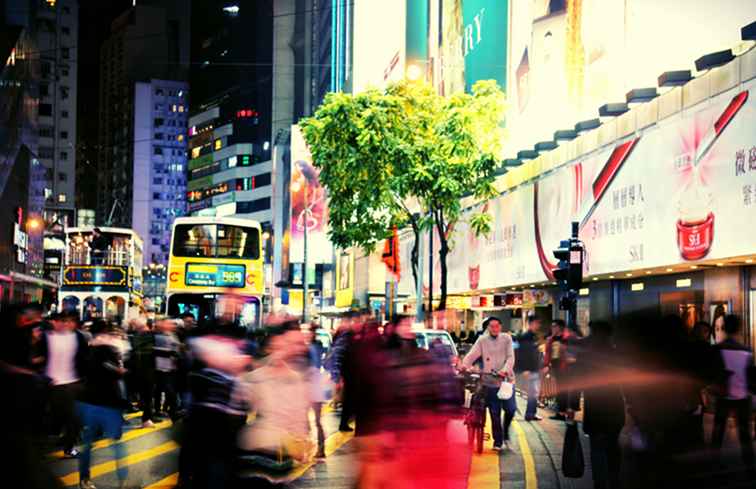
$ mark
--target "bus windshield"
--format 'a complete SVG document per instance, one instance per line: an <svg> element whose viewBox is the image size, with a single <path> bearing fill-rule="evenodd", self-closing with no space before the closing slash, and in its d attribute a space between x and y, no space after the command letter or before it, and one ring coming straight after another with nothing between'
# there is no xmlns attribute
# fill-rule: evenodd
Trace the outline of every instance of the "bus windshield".
<svg viewBox="0 0 756 489"><path fill-rule="evenodd" d="M168 298L167 314L173 317L190 312L199 323L204 324L222 315L224 311L220 310L220 294L174 294ZM233 318L239 326L254 330L260 323L261 313L261 305L258 297L244 297L243 302L235 312Z"/></svg>
<svg viewBox="0 0 756 489"><path fill-rule="evenodd" d="M174 231L173 254L180 257L227 258L260 259L260 238L258 229L222 224L185 224L176 226Z"/></svg>

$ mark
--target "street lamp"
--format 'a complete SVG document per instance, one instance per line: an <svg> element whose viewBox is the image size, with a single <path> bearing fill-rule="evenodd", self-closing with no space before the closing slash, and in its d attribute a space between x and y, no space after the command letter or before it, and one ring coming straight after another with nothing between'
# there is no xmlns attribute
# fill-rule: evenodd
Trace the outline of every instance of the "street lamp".
<svg viewBox="0 0 756 489"><path fill-rule="evenodd" d="M28 229L35 230L39 229L41 225L40 219L35 217L27 220L27 225Z"/></svg>
<svg viewBox="0 0 756 489"><path fill-rule="evenodd" d="M420 66L414 63L408 65L406 71L406 75L407 79L414 82L419 80L424 76L423 70Z"/></svg>

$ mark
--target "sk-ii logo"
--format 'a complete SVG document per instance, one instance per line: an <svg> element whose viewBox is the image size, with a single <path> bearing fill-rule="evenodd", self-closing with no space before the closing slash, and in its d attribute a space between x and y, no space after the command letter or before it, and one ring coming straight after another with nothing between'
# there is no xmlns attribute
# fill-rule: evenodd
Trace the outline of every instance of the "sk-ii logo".
<svg viewBox="0 0 756 489"><path fill-rule="evenodd" d="M483 17L485 12L485 8L482 8L474 17L472 23L465 25L463 36L463 55L466 56L476 48L482 42L482 29Z"/></svg>

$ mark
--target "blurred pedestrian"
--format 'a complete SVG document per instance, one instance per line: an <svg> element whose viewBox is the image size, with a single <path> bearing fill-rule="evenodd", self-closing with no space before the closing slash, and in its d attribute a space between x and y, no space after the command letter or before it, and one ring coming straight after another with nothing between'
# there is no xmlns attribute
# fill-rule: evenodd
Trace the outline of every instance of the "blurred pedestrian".
<svg viewBox="0 0 756 489"><path fill-rule="evenodd" d="M96 320L91 327L93 339L90 345L91 351L89 366L83 391L77 407L83 427L82 437L83 447L79 460L80 488L85 489L95 489L95 484L91 481L90 466L92 444L99 433L115 442L110 444L117 467L116 473L121 487L125 487L128 471L122 460L126 457L125 444L118 442L122 435L123 421L122 414L127 402L121 384L126 373L120 351L122 341L116 334L112 325L102 320Z"/></svg>
<svg viewBox="0 0 756 489"><path fill-rule="evenodd" d="M526 421L540 421L544 419L537 414L540 384L541 357L538 346L541 321L536 315L530 315L526 318L528 330L514 339L519 344L516 367L517 371L521 372L527 395L527 407L524 417Z"/></svg>
<svg viewBox="0 0 756 489"><path fill-rule="evenodd" d="M590 452L594 489L620 489L621 456L619 436L625 424L625 406L621 386L617 382L620 365L617 359L617 353L612 339L613 329L610 323L603 321L591 321L590 326L591 335L580 342L580 352L572 377L575 385L572 391L577 396L582 390L584 398L583 432L590 437Z"/></svg>
<svg viewBox="0 0 756 489"><path fill-rule="evenodd" d="M322 370L323 346L317 336L317 325L310 326L310 341L308 347L308 361L307 380L310 386L310 394L311 406L314 413L317 441L317 449L316 458L321 459L325 458L325 434L322 422L322 409L324 404L327 400L327 393L328 375Z"/></svg>
<svg viewBox="0 0 756 489"><path fill-rule="evenodd" d="M188 412L179 460L179 486L195 489L211 489L225 487L232 487L233 473L237 451L236 447L239 431L245 422L247 413L243 389L238 377L249 368L251 358L242 351L242 342L232 337L221 334L213 334L195 338L190 343L198 368L190 373L189 379L191 403ZM224 333L223 328L217 329L219 333Z"/></svg>
<svg viewBox="0 0 756 489"><path fill-rule="evenodd" d="M357 393L357 388L353 358L354 341L355 331L361 328L357 312L351 312L343 318L327 360L327 368L335 382L340 384L341 400L341 411L339 431L348 433L353 431L349 424L353 416Z"/></svg>
<svg viewBox="0 0 756 489"><path fill-rule="evenodd" d="M736 417L742 456L743 461L752 481L756 474L756 468L754 464L754 452L751 435L751 394L749 390L749 369L753 369L753 355L749 348L737 341L737 336L740 332L741 327L740 318L734 315L726 315L723 320L723 326L724 340L716 346L724 362L725 374L724 385L722 389L722 395L717 401L713 434L712 437L714 446L721 450L728 418L733 411Z"/></svg>
<svg viewBox="0 0 756 489"><path fill-rule="evenodd" d="M156 325L156 333L154 337L155 375L155 399L154 404L156 412L166 412L172 420L176 420L178 409L177 378L178 362L181 345L175 333L176 329L176 321L169 319L160 319ZM162 402L165 398L165 411L163 411Z"/></svg>
<svg viewBox="0 0 756 489"><path fill-rule="evenodd" d="M155 354L154 350L155 342L154 334L147 321L139 320L134 325L134 332L131 337L132 349L132 361L134 381L139 394L139 405L142 411L142 428L148 428L154 427L154 413L155 369Z"/></svg>
<svg viewBox="0 0 756 489"><path fill-rule="evenodd" d="M709 398L709 386L715 385L721 378L721 374L724 369L722 358L719 352L711 343L712 331L709 323L701 321L695 324L691 332L691 352L690 356L691 368L700 381L691 385L690 397L693 410L690 416L691 427L689 433L692 443L701 447L705 444L704 426L705 424L704 413L710 403Z"/></svg>
<svg viewBox="0 0 756 489"><path fill-rule="evenodd" d="M551 375L557 387L557 413L549 418L555 420L566 420L567 410L579 410L579 396L570 396L569 389L570 381L569 374L571 364L574 357L570 354L569 347L570 340L577 337L566 325L562 319L554 319L551 326L551 335L547 340L545 351L543 375Z"/></svg>
<svg viewBox="0 0 756 489"><path fill-rule="evenodd" d="M8 477L3 481L7 487L14 487L34 489L45 489L62 487L60 483L52 473L47 465L42 463L43 457L38 448L43 426L44 410L48 400L49 387L49 379L34 370L32 362L32 345L35 332L41 318L41 309L33 305L3 305L0 320L0 388L5 395L0 405L0 417L6 421L4 428L0 432L0 470Z"/></svg>
<svg viewBox="0 0 756 489"><path fill-rule="evenodd" d="M514 374L515 356L512 338L507 334L502 333L502 325L498 319L489 316L483 323L484 332L477 340L470 351L463 359L464 368L472 368L473 364L481 358L484 367L481 369L482 381L486 389L486 402L492 421L492 427L494 442L493 446L494 450L509 449L509 429L516 411L516 402L514 394L507 400L498 399L498 392L503 380L514 382ZM504 413L504 418L502 423L502 409Z"/></svg>
<svg viewBox="0 0 756 489"><path fill-rule="evenodd" d="M64 454L69 457L76 457L79 453L75 446L78 439L80 428L75 408L75 401L80 396L89 361L89 351L87 338L78 329L78 314L74 311L65 311L51 317L52 330L45 332L42 339L40 349L43 360L43 371L51 380L50 405L56 429L63 428L62 442Z"/></svg>

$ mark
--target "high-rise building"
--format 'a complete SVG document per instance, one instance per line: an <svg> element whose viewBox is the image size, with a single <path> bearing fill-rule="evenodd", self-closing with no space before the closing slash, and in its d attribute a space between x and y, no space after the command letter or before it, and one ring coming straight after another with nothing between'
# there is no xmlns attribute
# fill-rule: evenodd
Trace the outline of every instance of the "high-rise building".
<svg viewBox="0 0 756 489"><path fill-rule="evenodd" d="M271 2L260 2L253 0L226 1L214 0L193 1L191 86L192 90L192 115L189 122L190 156L188 175L188 209L191 214L244 216L260 221L264 226L270 223L272 169L270 160L272 111L272 34L273 22Z"/></svg>
<svg viewBox="0 0 756 489"><path fill-rule="evenodd" d="M19 300L43 300L43 292L54 290L56 284L43 279L43 219L45 188L49 188L38 153L38 116L37 111L39 92L39 49L36 43L36 20L38 2L27 0L9 0L0 4L0 231L0 282L0 308L4 302Z"/></svg>
<svg viewBox="0 0 756 489"><path fill-rule="evenodd" d="M45 221L48 229L54 226L74 225L76 172L77 110L77 80L78 0L57 0L39 3L36 12L36 40L40 55L41 80L39 86L39 123L38 130L39 142L38 157L46 171L49 187L45 189Z"/></svg>
<svg viewBox="0 0 756 489"><path fill-rule="evenodd" d="M271 223L272 169L270 158L270 142L261 142L258 135L260 122L258 109L250 104L249 100L237 93L231 93L210 104L202 111L192 116L189 121L190 149L191 158L188 165L189 178L187 188L188 211L195 215L208 215L246 217L259 221L265 226Z"/></svg>
<svg viewBox="0 0 756 489"><path fill-rule="evenodd" d="M148 82L135 83L133 123L134 131L132 198L132 212L131 227L143 238L145 262L167 265L172 223L175 218L186 213L186 162L188 106L186 102L188 94L188 83L184 82L152 79Z"/></svg>
<svg viewBox="0 0 756 489"><path fill-rule="evenodd" d="M146 116L147 112L143 101L136 101L136 94L145 92L136 88L137 81L151 86L154 91L161 85L169 86L171 81L184 82L187 78L189 55L189 3L178 0L153 0L141 2L128 10L113 22L111 37L102 45L100 60L100 114L98 148L97 223L131 228L135 223L135 184L139 184L140 179L135 179L136 169L149 164L144 160L137 160L136 150L143 151L143 146L136 136L136 126L146 132L147 123L141 120L137 122L135 116ZM167 135L165 131L152 132L150 156L165 160L165 154L154 153L163 147L170 148L171 157L179 157L178 153L185 147L185 135L180 142L177 138L166 145L166 140L155 139L156 134ZM150 110L154 112L155 102L169 106L183 107L185 112L188 105L188 94L183 84L167 90L174 95L164 93L162 101L152 100ZM137 212L142 212L145 206L138 206ZM169 119L180 124L180 118ZM176 160L172 161L164 164L179 164ZM166 178L154 175L149 178ZM157 97L153 90L151 98ZM152 198L151 190L147 197Z"/></svg>

